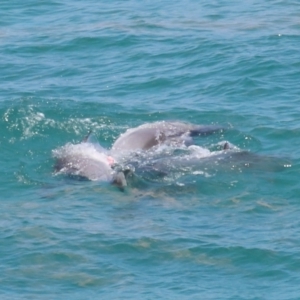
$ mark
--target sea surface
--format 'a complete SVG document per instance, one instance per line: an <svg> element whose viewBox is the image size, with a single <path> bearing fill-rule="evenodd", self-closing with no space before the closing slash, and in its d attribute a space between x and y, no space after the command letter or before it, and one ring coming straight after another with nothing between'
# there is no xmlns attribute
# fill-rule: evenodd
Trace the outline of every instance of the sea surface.
<svg viewBox="0 0 300 300"><path fill-rule="evenodd" d="M0 299L300 299L300 2L291 0L205 1L143 1L13 0L0 2L0 154ZM213 158L204 165L196 163L193 168L181 166L176 170L169 165L170 173L165 177L142 178L139 184L131 183L123 192L109 183L75 179L54 174L53 150L69 143L79 143L91 129L100 145L109 149L117 137L128 129L142 124L163 120L175 120L192 123L222 126L225 130L210 136L196 138L197 145L211 150L226 141L251 156L251 164L232 160L217 166Z"/></svg>

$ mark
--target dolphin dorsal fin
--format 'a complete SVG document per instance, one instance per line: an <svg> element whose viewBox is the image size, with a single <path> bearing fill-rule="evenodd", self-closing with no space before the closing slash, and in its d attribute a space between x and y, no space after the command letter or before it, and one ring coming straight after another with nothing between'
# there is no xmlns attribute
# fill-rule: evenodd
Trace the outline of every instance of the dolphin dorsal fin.
<svg viewBox="0 0 300 300"><path fill-rule="evenodd" d="M230 149L230 146L228 142L224 142L226 143L223 145L223 150L227 150Z"/></svg>
<svg viewBox="0 0 300 300"><path fill-rule="evenodd" d="M88 142L90 137L92 133L92 130L89 130L88 134L85 136L81 142L83 143L87 143Z"/></svg>

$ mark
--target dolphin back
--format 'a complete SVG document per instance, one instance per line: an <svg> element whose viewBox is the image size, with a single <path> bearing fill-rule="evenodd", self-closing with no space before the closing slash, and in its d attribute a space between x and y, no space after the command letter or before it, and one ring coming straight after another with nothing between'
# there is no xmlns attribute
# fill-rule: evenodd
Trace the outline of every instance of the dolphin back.
<svg viewBox="0 0 300 300"><path fill-rule="evenodd" d="M55 170L56 173L60 173L70 175L82 177L94 181L112 181L113 177L113 171L110 166L106 155L98 150L94 145L89 143L73 144L70 143L62 147L53 151L53 155L56 159Z"/></svg>
<svg viewBox="0 0 300 300"><path fill-rule="evenodd" d="M153 147L163 143L182 144L190 143L191 139L190 137L200 135L206 135L214 133L223 129L222 127L218 126L210 125L206 126L202 125L196 125L187 123L179 122L175 122L159 121L161 122L147 123L135 128L129 129L117 139L114 143L112 147L112 151L124 151L147 150Z"/></svg>

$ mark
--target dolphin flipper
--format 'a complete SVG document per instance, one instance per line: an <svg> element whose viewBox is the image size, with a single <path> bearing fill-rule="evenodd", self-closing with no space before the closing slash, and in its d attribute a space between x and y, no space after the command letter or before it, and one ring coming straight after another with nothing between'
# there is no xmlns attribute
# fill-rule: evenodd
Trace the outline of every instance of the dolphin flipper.
<svg viewBox="0 0 300 300"><path fill-rule="evenodd" d="M121 189L123 190L127 185L127 182L125 176L123 172L118 172L113 175L112 185L113 184L117 186Z"/></svg>

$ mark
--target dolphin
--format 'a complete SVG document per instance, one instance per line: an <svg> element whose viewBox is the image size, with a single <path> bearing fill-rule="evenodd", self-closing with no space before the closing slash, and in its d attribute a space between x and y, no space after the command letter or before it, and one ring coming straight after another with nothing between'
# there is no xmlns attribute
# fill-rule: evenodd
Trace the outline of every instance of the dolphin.
<svg viewBox="0 0 300 300"><path fill-rule="evenodd" d="M54 168L56 174L64 174L72 177L83 178L93 181L101 181L110 182L118 187L123 188L127 186L125 175L123 171L114 170L115 160L106 152L108 151L97 144L95 144L89 141L90 133L87 138L86 136L81 143L77 144L68 143L64 146L52 151L54 158L56 158L56 162Z"/></svg>
<svg viewBox="0 0 300 300"><path fill-rule="evenodd" d="M158 145L167 144L175 146L192 144L192 137L211 134L223 129L222 127L213 125L197 125L188 123L173 121L159 121L157 122L144 124L135 128L129 129L116 140L112 146L111 152L112 154L122 152L129 152L141 150L148 150Z"/></svg>
<svg viewBox="0 0 300 300"><path fill-rule="evenodd" d="M91 132L78 144L69 143L64 146L57 149L53 150L53 155L56 160L54 168L56 174L65 174L73 177L82 178L94 181L103 181L110 182L121 188L127 186L126 176L134 171L130 167L119 165L117 160L126 157L128 153L135 153L141 150L148 150L161 145L167 145L176 146L191 144L193 136L211 134L222 129L220 126L208 126L172 121L159 121L157 122L144 124L135 128L129 129L116 140L110 150L105 149L98 144L91 142ZM129 157L129 166L130 160L134 157Z"/></svg>
<svg viewBox="0 0 300 300"><path fill-rule="evenodd" d="M197 145L193 145L179 149L167 147L152 152L144 151L140 152L133 156L128 156L128 160L124 162L130 164L135 171L133 179L135 184L140 181L143 182L154 182L158 183L165 182L169 183L183 176L190 175L194 175L206 177L211 177L217 175L234 176L238 173L252 174L261 174L271 172L280 172L292 164L287 159L269 156L264 156L240 149L236 147L228 142L221 142L218 149L212 151Z"/></svg>
<svg viewBox="0 0 300 300"><path fill-rule="evenodd" d="M122 190L128 185L148 182L161 182L163 178L174 178L188 174L202 174L209 177L218 173L227 175L231 172L243 172L247 169L266 172L282 171L290 163L278 158L261 156L238 148L226 141L218 143L218 149L207 149L193 143L193 136L204 136L223 130L223 127L212 125L198 125L174 121L160 121L152 123L148 123L129 129L115 140L110 150L102 147L97 143L91 142L91 132L78 144L69 143L52 151L56 160L55 173L68 175L72 177L83 178L94 181L100 181L109 182L117 186ZM134 176L126 176L129 174Z"/></svg>

